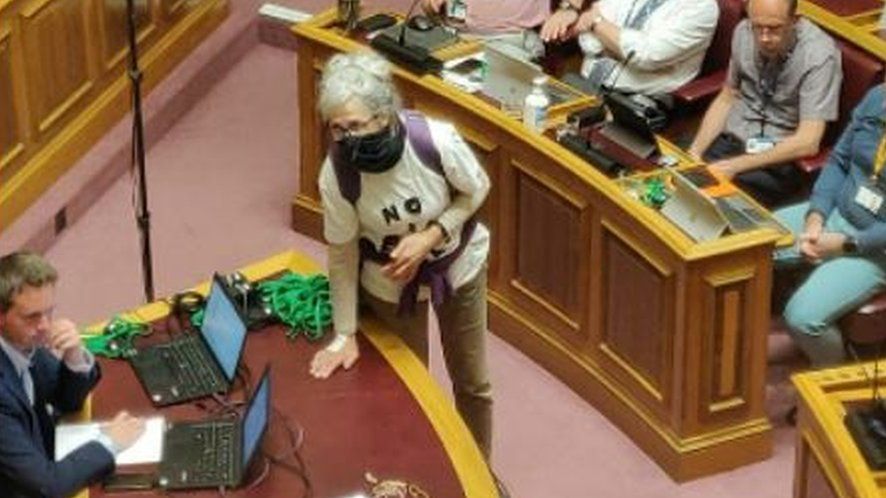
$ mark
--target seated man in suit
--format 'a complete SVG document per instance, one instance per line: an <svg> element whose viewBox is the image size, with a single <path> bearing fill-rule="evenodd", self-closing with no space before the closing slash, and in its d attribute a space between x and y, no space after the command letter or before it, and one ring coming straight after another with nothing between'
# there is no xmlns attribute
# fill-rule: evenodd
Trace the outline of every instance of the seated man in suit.
<svg viewBox="0 0 886 498"><path fill-rule="evenodd" d="M790 199L802 186L800 173L791 161L817 153L828 121L837 120L842 73L840 52L831 38L811 22L796 17L797 0L750 0L748 7L749 18L742 21L734 30L731 59L726 82L706 113L688 152L710 163L710 168L729 178L762 203L771 207Z"/></svg>
<svg viewBox="0 0 886 498"><path fill-rule="evenodd" d="M526 60L535 59L544 55L544 47L534 28L542 24L550 12L550 0L422 0L421 6L425 12L434 15L443 15L449 24L458 28L461 36L469 38L474 37L482 38L486 41L496 40L513 46L521 50Z"/></svg>
<svg viewBox="0 0 886 498"><path fill-rule="evenodd" d="M651 94L668 93L691 81L697 76L716 29L719 15L719 7L716 0L598 0L588 9L580 13L582 1L578 0L564 0L559 8L545 23L540 34L544 41L564 40L577 35L585 57L581 70L582 82L569 77L563 79L590 92L598 92L602 86L628 92Z"/></svg>
<svg viewBox="0 0 886 498"><path fill-rule="evenodd" d="M143 431L143 422L123 412L105 427L98 441L87 443L60 461L54 461L54 427L57 416L80 410L85 399L101 375L92 355L84 348L74 324L65 319L53 320L55 282L57 278L56 270L40 256L32 253L19 252L0 257L0 487L2 496L8 498L69 496L114 469L114 455L131 445Z"/></svg>

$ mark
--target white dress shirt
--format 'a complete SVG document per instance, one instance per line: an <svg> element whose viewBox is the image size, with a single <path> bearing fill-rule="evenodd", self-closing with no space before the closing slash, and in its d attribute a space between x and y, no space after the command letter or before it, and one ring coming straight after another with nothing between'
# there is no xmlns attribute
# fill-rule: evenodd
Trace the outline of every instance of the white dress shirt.
<svg viewBox="0 0 886 498"><path fill-rule="evenodd" d="M667 0L648 16L641 29L622 28L619 41L621 52L627 58L628 54L632 54L626 66L615 68L604 83L623 91L651 94L671 92L691 81L697 76L717 26L719 8L716 0ZM603 18L619 26L624 26L648 0L600 0L600 13ZM579 43L585 55L581 73L588 78L594 59L604 54L604 46L593 33L586 32L579 35Z"/></svg>

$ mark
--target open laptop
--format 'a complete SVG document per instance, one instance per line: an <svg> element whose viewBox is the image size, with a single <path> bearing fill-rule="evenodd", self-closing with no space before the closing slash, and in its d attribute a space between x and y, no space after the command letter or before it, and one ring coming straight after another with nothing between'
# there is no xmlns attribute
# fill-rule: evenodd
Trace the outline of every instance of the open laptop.
<svg viewBox="0 0 886 498"><path fill-rule="evenodd" d="M716 197L712 197L702 192L698 185L689 178L681 170L669 169L674 181L675 191L662 207L660 212L697 241L703 241L715 239L721 236L728 227L729 233L740 233L764 227L773 228L783 233L789 233L788 229L764 209L754 204L739 192Z"/></svg>
<svg viewBox="0 0 886 498"><path fill-rule="evenodd" d="M159 467L158 482L161 488L176 489L235 487L242 484L252 461L259 452L262 438L267 430L271 404L270 367L266 366L243 416L236 419L228 418L191 422L172 423L164 436L164 455Z"/></svg>
<svg viewBox="0 0 886 498"><path fill-rule="evenodd" d="M135 355L129 358L130 363L147 393L155 405L162 406L188 401L217 393L227 392L235 377L236 371L245 343L247 328L238 306L228 294L220 276L216 274L213 278L204 313L204 318L199 333L182 335L169 342L138 349Z"/></svg>
<svg viewBox="0 0 886 498"><path fill-rule="evenodd" d="M532 90L532 82L537 76L546 76L541 67L526 60L519 49L508 44L491 41L484 45L484 57L487 67L486 76L483 82L482 93L500 102L504 108L517 109L522 109L525 98ZM544 86L552 106L580 97L580 94L571 91L567 88L548 83Z"/></svg>
<svg viewBox="0 0 886 498"><path fill-rule="evenodd" d="M724 233L727 227L727 223L716 207L711 198L702 192L698 188L676 169L667 169L673 178L674 190L672 194L660 209L661 213L696 241L701 242L717 239Z"/></svg>

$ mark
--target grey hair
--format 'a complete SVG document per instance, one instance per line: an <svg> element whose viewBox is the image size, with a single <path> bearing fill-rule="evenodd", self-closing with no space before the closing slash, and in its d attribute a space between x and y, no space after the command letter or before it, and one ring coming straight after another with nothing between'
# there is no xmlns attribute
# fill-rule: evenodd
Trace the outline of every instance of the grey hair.
<svg viewBox="0 0 886 498"><path fill-rule="evenodd" d="M24 251L11 253L0 258L0 312L6 312L11 308L14 298L27 287L41 288L45 286L55 284L58 278L57 272L50 263L36 253Z"/></svg>
<svg viewBox="0 0 886 498"><path fill-rule="evenodd" d="M326 64L319 86L318 109L324 121L328 120L330 113L337 108L356 98L374 114L385 115L393 115L401 109L400 97L393 82L390 64L378 54L369 51L353 52L334 55Z"/></svg>

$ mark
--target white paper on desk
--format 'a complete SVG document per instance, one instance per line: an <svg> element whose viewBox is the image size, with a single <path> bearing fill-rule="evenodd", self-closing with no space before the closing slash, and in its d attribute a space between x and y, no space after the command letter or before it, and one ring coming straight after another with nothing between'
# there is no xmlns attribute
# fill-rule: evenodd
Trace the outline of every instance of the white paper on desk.
<svg viewBox="0 0 886 498"><path fill-rule="evenodd" d="M164 417L153 417L145 419L145 430L141 437L130 447L117 455L115 461L117 465L127 465L159 462L162 458L164 434L166 425ZM56 426L55 437L55 456L57 462L84 444L97 439L101 427L105 422L79 424L61 424Z"/></svg>

